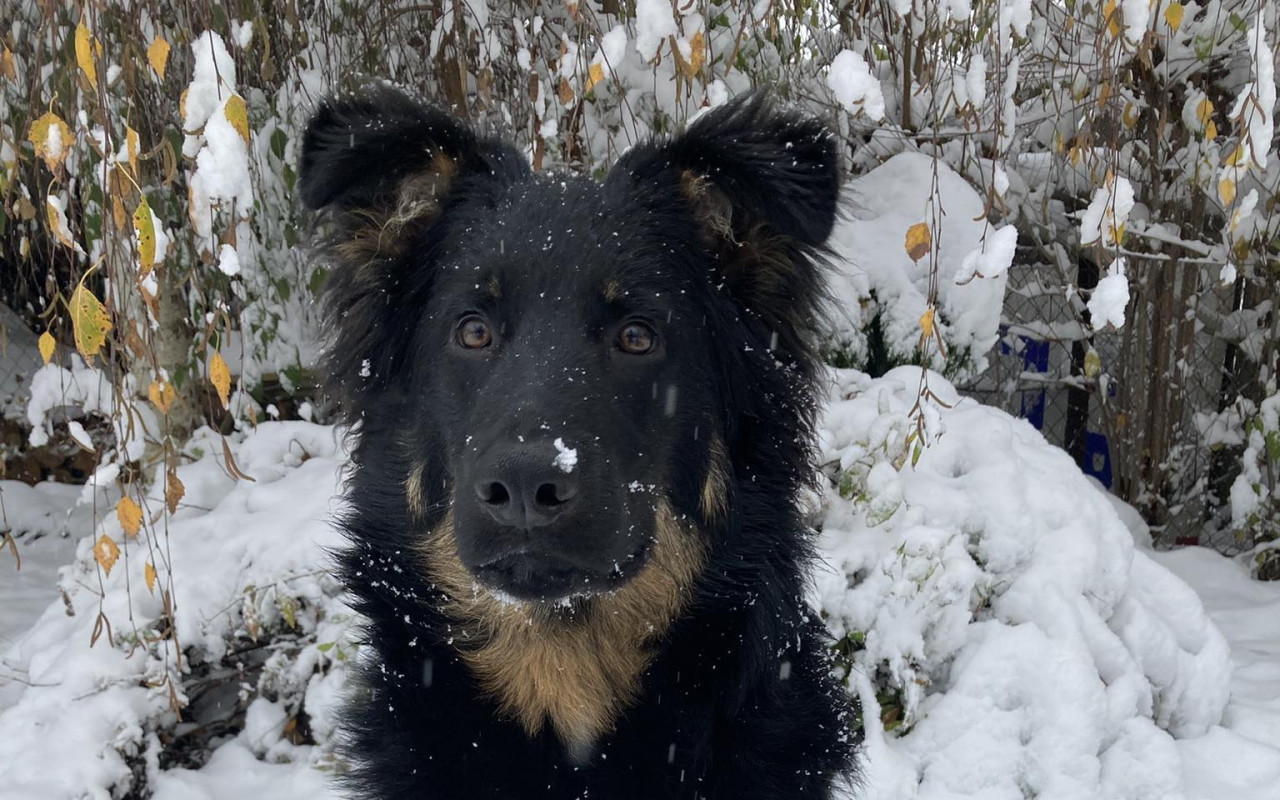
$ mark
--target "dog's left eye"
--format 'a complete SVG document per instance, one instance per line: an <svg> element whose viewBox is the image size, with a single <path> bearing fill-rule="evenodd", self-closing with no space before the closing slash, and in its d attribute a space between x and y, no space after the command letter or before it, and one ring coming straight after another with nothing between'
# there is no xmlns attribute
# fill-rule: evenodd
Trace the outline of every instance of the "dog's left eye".
<svg viewBox="0 0 1280 800"><path fill-rule="evenodd" d="M639 322L630 322L619 331L618 346L624 352L635 355L644 355L650 353L655 349L657 341L657 335L649 326Z"/></svg>
<svg viewBox="0 0 1280 800"><path fill-rule="evenodd" d="M488 346L492 339L491 331L487 322L478 316L470 315L461 320L456 331L456 340L460 346L469 349L481 349Z"/></svg>

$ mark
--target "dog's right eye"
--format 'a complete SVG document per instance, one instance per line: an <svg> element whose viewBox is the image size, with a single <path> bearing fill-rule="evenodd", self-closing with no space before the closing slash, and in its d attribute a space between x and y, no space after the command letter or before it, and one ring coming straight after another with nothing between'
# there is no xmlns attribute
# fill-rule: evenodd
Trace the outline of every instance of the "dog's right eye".
<svg viewBox="0 0 1280 800"><path fill-rule="evenodd" d="M461 346L468 349L481 349L486 347L491 343L492 337L490 328L487 322L479 316L472 315L464 318L459 322L455 336L457 343Z"/></svg>

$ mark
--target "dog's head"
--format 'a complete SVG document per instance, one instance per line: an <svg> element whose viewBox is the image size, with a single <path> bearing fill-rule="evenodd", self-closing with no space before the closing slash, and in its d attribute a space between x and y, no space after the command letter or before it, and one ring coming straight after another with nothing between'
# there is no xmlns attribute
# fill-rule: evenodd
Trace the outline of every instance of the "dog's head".
<svg viewBox="0 0 1280 800"><path fill-rule="evenodd" d="M613 590L632 579L652 555L661 512L712 526L726 515L733 490L733 449L754 427L740 412L749 393L756 408L805 419L786 396L766 397L771 379L804 380L811 365L808 336L820 290L818 256L836 216L839 173L834 143L817 122L775 110L763 95L750 95L703 115L681 137L636 147L622 157L602 183L559 174L532 174L522 153L390 88L379 86L323 103L304 136L300 192L308 207L331 210L336 232L328 248L333 270L327 301L334 333L328 363L332 383L352 417L392 429L403 460L407 508L425 524L449 505L457 557L479 583L520 600L555 600Z"/></svg>

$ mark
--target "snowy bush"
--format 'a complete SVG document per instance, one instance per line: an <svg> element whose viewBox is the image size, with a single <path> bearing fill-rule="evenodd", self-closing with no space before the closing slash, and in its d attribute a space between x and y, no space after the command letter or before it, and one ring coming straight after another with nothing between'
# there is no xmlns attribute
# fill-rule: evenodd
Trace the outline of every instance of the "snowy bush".
<svg viewBox="0 0 1280 800"><path fill-rule="evenodd" d="M833 633L850 689L862 702L870 797L1131 798L1175 796L1182 781L1175 739L1202 736L1223 717L1231 672L1225 643L1193 592L1135 544L1110 501L1026 423L959 397L940 375L927 376L934 403L928 445L914 456L912 415L922 372L902 366L877 381L855 371L833 371L833 397L821 424L822 452L831 485L820 510L823 537L813 599ZM331 524L345 455L339 430L303 423L266 423L230 444L230 455L251 480L233 478L217 435L198 433L178 474L187 491L163 533L146 525L133 537L113 514L84 539L60 580L64 596L2 654L5 667L25 677L0 689L0 739L7 742L0 777L6 797L52 800L89 796L327 797L326 774L342 768L328 752L357 626L327 570L326 549L340 544ZM100 551L104 536L120 542L105 571ZM145 497L146 520L165 502L159 488Z"/></svg>
<svg viewBox="0 0 1280 800"><path fill-rule="evenodd" d="M2 654L6 670L25 679L0 686L0 738L5 742L0 767L0 793L14 800L122 796L187 799L211 778L195 771L209 763L234 765L246 797L264 796L272 777L257 760L332 768L324 751L311 743L328 741L347 663L357 653L351 635L353 620L328 569L325 550L339 544L331 519L345 456L340 430L303 423L268 423L230 450L251 480L231 476L217 436L198 432L187 448L196 460L176 471L187 491L162 532L149 524L166 501L160 487L143 499L146 523L130 535L130 524L110 514L79 542L75 561L61 570L62 597ZM324 773L304 769L299 787L324 790ZM227 797L225 783L207 797ZM219 767L208 774L227 779Z"/></svg>
<svg viewBox="0 0 1280 800"><path fill-rule="evenodd" d="M1107 497L1092 486L1066 454L1050 445L1026 422L960 397L939 375L929 376L929 387L940 403L932 441L911 464L919 369L903 367L876 381L852 370L835 373L834 399L822 422L822 454L832 481L821 516L826 567L817 573L816 601L839 643L850 687L862 701L872 797L1079 798L1147 798L1175 796L1182 786L1181 759L1173 739L1202 736L1221 721L1226 706L1231 667L1226 644L1192 590L1138 548Z"/></svg>

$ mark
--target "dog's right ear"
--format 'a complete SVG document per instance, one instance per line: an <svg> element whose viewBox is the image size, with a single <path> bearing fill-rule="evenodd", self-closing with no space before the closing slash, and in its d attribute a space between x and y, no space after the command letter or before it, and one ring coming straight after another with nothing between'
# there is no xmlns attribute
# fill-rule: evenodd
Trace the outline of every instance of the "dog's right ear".
<svg viewBox="0 0 1280 800"><path fill-rule="evenodd" d="M419 247L450 202L458 202L468 187L488 187L522 180L531 174L525 158L513 147L494 139L480 138L462 122L387 85L371 85L352 93L324 100L304 134L300 162L300 196L310 209L327 211L333 227L316 254L331 267L322 298L331 339L323 359L329 387L354 419L381 396L394 376L402 374L407 338L402 333L415 311L406 307L405 288L430 284L420 255L429 248Z"/></svg>
<svg viewBox="0 0 1280 800"><path fill-rule="evenodd" d="M402 221L433 217L454 181L465 173L480 172L515 178L526 176L530 169L521 155L508 145L478 138L470 128L445 112L429 106L386 84L373 84L348 94L325 99L317 110L304 135L300 161L300 196L307 208L363 212L363 217L384 222L397 217Z"/></svg>

